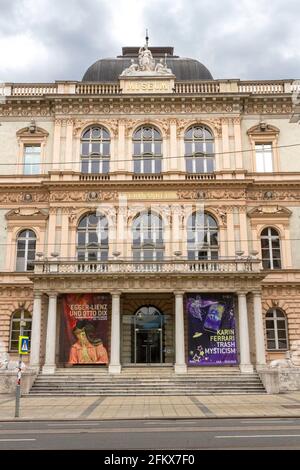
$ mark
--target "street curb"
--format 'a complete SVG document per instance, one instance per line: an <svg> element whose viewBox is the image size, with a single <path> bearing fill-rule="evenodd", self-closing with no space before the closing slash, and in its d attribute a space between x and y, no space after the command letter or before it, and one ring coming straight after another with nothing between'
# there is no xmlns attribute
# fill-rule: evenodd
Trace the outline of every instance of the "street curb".
<svg viewBox="0 0 300 470"><path fill-rule="evenodd" d="M20 418L0 419L0 423L21 422L47 422L49 421L58 422L67 421L65 422L88 421L93 421L97 422L102 421L150 421L155 420L159 421L197 420L204 420L221 419L225 420L236 419L290 419L296 419L300 418L300 414L298 415L278 415L274 416L264 415L247 415L217 416L213 416L193 417L189 416L171 417L158 417L152 416L119 418L121 417L107 418L56 418Z"/></svg>

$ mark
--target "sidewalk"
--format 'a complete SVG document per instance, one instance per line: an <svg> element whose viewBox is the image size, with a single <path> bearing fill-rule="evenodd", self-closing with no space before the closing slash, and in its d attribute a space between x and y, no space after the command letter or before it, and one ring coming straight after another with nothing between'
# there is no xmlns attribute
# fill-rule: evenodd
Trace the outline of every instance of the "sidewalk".
<svg viewBox="0 0 300 470"><path fill-rule="evenodd" d="M300 417L300 391L279 395L220 395L198 396L177 396L117 397L25 397L21 399L20 420L54 420L97 419L103 420L118 419L177 418L204 418L267 417ZM14 420L15 404L15 397L10 395L0 395L0 421Z"/></svg>

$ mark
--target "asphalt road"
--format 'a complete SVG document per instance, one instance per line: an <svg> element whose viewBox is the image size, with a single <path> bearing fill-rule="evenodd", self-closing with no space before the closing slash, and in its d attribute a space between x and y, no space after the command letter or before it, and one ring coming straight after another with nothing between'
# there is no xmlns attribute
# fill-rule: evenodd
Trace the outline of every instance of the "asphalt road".
<svg viewBox="0 0 300 470"><path fill-rule="evenodd" d="M45 450L67 450L71 449L84 450L136 450L140 449L149 450L171 449L177 450L220 449L300 449L300 418L278 419L258 418L254 419L246 418L244 419L227 419L143 420L97 421L65 421L55 422L51 421L37 422L0 422L0 450L32 450L36 449Z"/></svg>

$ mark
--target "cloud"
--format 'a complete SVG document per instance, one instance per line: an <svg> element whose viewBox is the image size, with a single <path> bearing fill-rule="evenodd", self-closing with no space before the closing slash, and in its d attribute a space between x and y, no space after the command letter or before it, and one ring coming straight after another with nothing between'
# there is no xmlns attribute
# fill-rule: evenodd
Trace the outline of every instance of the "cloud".
<svg viewBox="0 0 300 470"><path fill-rule="evenodd" d="M117 56L124 45L138 46L144 44L145 28L149 29L151 45L174 46L178 55L195 58L207 66L215 78L267 79L296 78L300 75L300 52L298 34L298 19L300 15L300 3L296 0L274 0L268 5L258 0L186 0L113 0L16 0L0 0L0 49L1 79L10 82L49 82L59 79L80 80L88 67L99 58Z"/></svg>

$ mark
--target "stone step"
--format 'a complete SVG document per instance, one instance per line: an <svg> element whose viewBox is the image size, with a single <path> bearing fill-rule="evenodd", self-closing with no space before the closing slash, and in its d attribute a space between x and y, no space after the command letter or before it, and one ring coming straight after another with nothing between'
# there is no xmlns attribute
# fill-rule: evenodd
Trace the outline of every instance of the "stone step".
<svg viewBox="0 0 300 470"><path fill-rule="evenodd" d="M202 387L194 386L196 387L188 386L183 386L174 388L173 386L158 386L154 389L152 387L142 386L136 387L132 386L132 387L126 385L122 386L110 387L91 387L87 385L79 388L76 386L61 386L57 385L49 386L36 386L31 390L72 390L82 390L86 389L93 390L103 390L107 391L117 389L124 390L164 390L168 389L173 390L200 390L204 388L215 389L228 389L237 388L241 389L254 388L263 388L262 384L248 384L235 386L227 384L227 386L223 384L219 385L211 384L206 384Z"/></svg>
<svg viewBox="0 0 300 470"><path fill-rule="evenodd" d="M45 390L50 389L54 390L55 389L68 389L81 390L85 389L106 390L120 389L133 390L135 389L140 390L157 390L174 389L181 390L190 389L199 390L204 388L217 389L239 388L241 389L254 387L259 388L263 388L262 384L258 383L240 384L211 384L207 383L202 386L194 385L182 385L175 387L171 384L167 385L157 385L154 389L152 386L142 385L137 386L125 384L124 385L118 384L114 386L106 386L105 388L101 385L91 387L89 384L82 385L79 387L75 384L62 385L58 384L44 385L38 385L34 386L32 390L41 389Z"/></svg>
<svg viewBox="0 0 300 470"><path fill-rule="evenodd" d="M134 380L143 379L151 380L176 378L180 379L180 378L189 380L211 378L219 378L226 377L230 379L234 379L240 377L252 377L258 375L254 373L242 374L193 374L195 375L177 374L173 373L168 375L157 375L153 376L143 375L126 375L122 374L118 375L104 374L77 374L73 375L69 374L65 375L61 374L40 374L39 377L43 377L48 378L56 377L62 379L67 379L72 378L76 379L81 378L91 379L96 378L102 379L107 378L122 379L130 379Z"/></svg>
<svg viewBox="0 0 300 470"><path fill-rule="evenodd" d="M200 384L209 382L224 383L241 383L256 382L260 382L259 377L248 377L242 378L238 377L234 379L225 377L222 377L218 379L214 378L203 378L199 380L167 379L136 379L138 380L121 378L119 379L109 377L102 380L98 378L97 379L73 378L66 380L55 378L51 379L45 378L40 378L36 380L35 384L42 383L60 383L64 384L69 383L81 384L79 383L102 384L109 384L126 383L134 385L141 384L150 385L159 383L164 384L173 383L174 385L187 384Z"/></svg>
<svg viewBox="0 0 300 470"><path fill-rule="evenodd" d="M223 383L237 383L260 382L260 379L257 377L252 377L242 378L238 377L233 379L224 377L216 378L216 377L196 379L186 379L186 380L179 378L165 379L161 378L153 379L137 379L115 378L108 378L103 379L95 378L91 379L79 378L73 378L63 379L55 378L51 379L47 378L38 378L35 383L74 383L81 384L79 383L104 384L115 384L120 383L141 384L145 384L170 383L174 384L189 383L193 383L198 384L210 382Z"/></svg>
<svg viewBox="0 0 300 470"><path fill-rule="evenodd" d="M147 372L143 369L123 369L121 375L109 375L107 369L99 371L97 368L72 371L65 369L59 369L54 375L45 375L39 374L30 392L31 395L45 396L49 395L95 396L156 396L161 395L180 396L213 394L266 393L257 373L247 374L242 374L238 368L231 370L217 369L195 370L192 374L176 375L173 368L167 368L162 372L162 368L152 368Z"/></svg>
<svg viewBox="0 0 300 470"><path fill-rule="evenodd" d="M219 395L246 395L250 394L254 395L258 395L266 393L265 390L228 390L226 391L222 390L215 392L208 390L201 390L187 393L183 393L174 391L166 392L168 391L155 393L155 392L144 393L134 392L136 393L116 391L108 393L82 392L75 391L73 392L55 392L55 395L51 392L35 392L31 393L31 396L71 396L96 396L94 397L105 396L109 397L116 396L163 396L196 396Z"/></svg>

